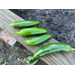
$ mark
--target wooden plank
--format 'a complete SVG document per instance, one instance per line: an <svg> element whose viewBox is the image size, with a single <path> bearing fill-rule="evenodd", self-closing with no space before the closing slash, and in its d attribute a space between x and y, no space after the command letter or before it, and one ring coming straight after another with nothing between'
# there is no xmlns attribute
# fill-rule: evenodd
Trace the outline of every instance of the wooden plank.
<svg viewBox="0 0 75 75"><path fill-rule="evenodd" d="M4 30L0 32L0 38L4 40L6 42L12 46L17 42L17 40L11 36L10 35L10 34L6 32Z"/></svg>
<svg viewBox="0 0 75 75"><path fill-rule="evenodd" d="M0 12L0 27L4 29L6 30L4 31L7 31L9 33L18 41L29 50L33 53L38 49L44 45L49 43L58 42L57 40L56 42L56 40L52 38L53 39L49 40L46 42L38 46L29 46L24 43L24 41L26 38L25 36L24 38L19 35L17 35L13 34L14 30L15 32L20 30L18 29L17 29L7 26L10 24L15 21L23 20L23 19L10 11L6 9L1 9ZM59 52L47 55L40 58L40 59L44 61L45 63L51 65L49 64L54 65L61 65L66 64L67 65L71 64L75 64L75 59L74 61L75 57L75 52L73 51L67 53L63 52Z"/></svg>

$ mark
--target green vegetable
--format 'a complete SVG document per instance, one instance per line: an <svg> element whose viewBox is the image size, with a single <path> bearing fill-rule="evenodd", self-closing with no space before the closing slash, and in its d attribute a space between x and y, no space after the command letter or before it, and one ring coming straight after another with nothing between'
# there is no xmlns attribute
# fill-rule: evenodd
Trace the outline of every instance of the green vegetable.
<svg viewBox="0 0 75 75"><path fill-rule="evenodd" d="M16 28L21 28L34 26L40 24L40 22L38 21L27 20L23 20L21 21L13 22L13 23L8 26L10 26Z"/></svg>
<svg viewBox="0 0 75 75"><path fill-rule="evenodd" d="M61 51L66 52L72 51L75 50L75 48L72 48L69 44L61 43L52 43L48 44L42 47L36 51L32 57L31 61L32 60L33 60L45 55L52 53Z"/></svg>
<svg viewBox="0 0 75 75"><path fill-rule="evenodd" d="M22 29L18 32L14 32L12 33L20 35L24 37L25 36L37 35L47 33L47 30L42 28L32 27L30 28L26 28Z"/></svg>
<svg viewBox="0 0 75 75"><path fill-rule="evenodd" d="M25 40L25 43L28 45L38 45L46 41L51 38L52 38L52 35L50 34L44 34L44 35L33 37L31 37Z"/></svg>
<svg viewBox="0 0 75 75"><path fill-rule="evenodd" d="M40 57L48 54L57 52L61 51L64 52L75 51L75 48L71 47L69 44L61 43L51 43L49 44L48 44L42 47L36 51L33 55L34 56L31 56L27 57L27 62L30 63L31 61L32 59L32 61Z"/></svg>

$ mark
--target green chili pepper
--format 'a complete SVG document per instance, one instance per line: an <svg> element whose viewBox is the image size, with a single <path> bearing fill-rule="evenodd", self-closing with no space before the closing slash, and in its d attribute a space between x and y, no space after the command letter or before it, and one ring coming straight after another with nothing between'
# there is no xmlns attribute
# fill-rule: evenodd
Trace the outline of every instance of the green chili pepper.
<svg viewBox="0 0 75 75"><path fill-rule="evenodd" d="M10 26L16 28L21 28L34 26L40 24L40 22L38 21L27 20L23 20L21 21L13 22L13 23L8 26Z"/></svg>
<svg viewBox="0 0 75 75"><path fill-rule="evenodd" d="M31 37L25 40L25 43L28 45L38 45L46 41L51 38L52 38L52 35L50 34L44 34L44 35L33 37Z"/></svg>
<svg viewBox="0 0 75 75"><path fill-rule="evenodd" d="M31 58L31 60L33 60L45 55L52 53L61 51L66 52L72 51L75 50L75 48L72 48L69 44L61 43L51 43L49 44L48 44L44 46L37 50Z"/></svg>
<svg viewBox="0 0 75 75"><path fill-rule="evenodd" d="M34 60L40 57L48 54L57 52L61 51L64 52L75 51L75 48L71 47L69 44L61 43L52 43L48 44L42 47L36 51L33 55L34 56L30 56L26 58L28 60L26 61L30 63L32 59L34 62Z"/></svg>
<svg viewBox="0 0 75 75"><path fill-rule="evenodd" d="M47 33L47 30L42 28L33 27L31 28L26 28L22 29L18 32L14 32L12 33L20 35L24 37L25 36L38 35L42 34Z"/></svg>

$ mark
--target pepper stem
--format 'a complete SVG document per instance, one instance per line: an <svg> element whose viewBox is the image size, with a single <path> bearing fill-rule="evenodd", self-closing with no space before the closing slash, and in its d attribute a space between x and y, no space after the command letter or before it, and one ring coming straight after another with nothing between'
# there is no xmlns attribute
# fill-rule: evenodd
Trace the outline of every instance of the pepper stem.
<svg viewBox="0 0 75 75"><path fill-rule="evenodd" d="M13 27L13 24L8 25L11 27Z"/></svg>
<svg viewBox="0 0 75 75"><path fill-rule="evenodd" d="M27 65L35 65L38 61L40 59L37 59L31 63L32 57L33 56L29 56L29 57L23 59L23 61L27 63Z"/></svg>
<svg viewBox="0 0 75 75"><path fill-rule="evenodd" d="M70 51L71 49L71 51L75 51L75 48L71 47Z"/></svg>
<svg viewBox="0 0 75 75"><path fill-rule="evenodd" d="M14 32L12 33L20 35L20 32Z"/></svg>
<svg viewBox="0 0 75 75"><path fill-rule="evenodd" d="M29 64L30 65L35 65L38 61L40 59L38 59Z"/></svg>
<svg viewBox="0 0 75 75"><path fill-rule="evenodd" d="M31 59L32 61L32 56L30 56L28 57L23 59L24 63L25 61L29 66Z"/></svg>

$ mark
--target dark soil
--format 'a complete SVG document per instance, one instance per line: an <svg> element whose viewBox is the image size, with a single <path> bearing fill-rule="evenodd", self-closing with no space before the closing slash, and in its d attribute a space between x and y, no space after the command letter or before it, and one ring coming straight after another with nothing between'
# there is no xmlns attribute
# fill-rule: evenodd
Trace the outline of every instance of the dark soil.
<svg viewBox="0 0 75 75"><path fill-rule="evenodd" d="M41 24L36 26L37 27L43 28L47 29L49 34L52 34L54 38L60 42L67 43L71 45L73 47L75 47L75 29L74 31L75 27L75 10L71 9L60 9L62 10L58 9L52 9L54 10L50 9L12 9L10 10L24 19L27 20L32 20L41 21ZM1 47L0 45L0 58L3 57L5 57L8 63L9 64L14 65L12 64L16 65L16 64L18 65L27 64L23 62L18 60L18 58L22 59L30 55L32 55L32 53L27 50L27 49L17 42L13 48L2 40L0 39L1 40L0 43ZM39 59L39 63L36 64L40 64L44 65L45 63L40 60Z"/></svg>
<svg viewBox="0 0 75 75"><path fill-rule="evenodd" d="M27 65L27 63L22 60L27 57L32 55L32 53L24 47L18 42L17 41L13 47L8 44L1 39L0 40L0 59L3 58L5 59L3 60L2 64L6 62L8 62L7 65ZM39 62L35 65L46 65L43 61L39 60ZM0 64L1 64L1 63L0 62Z"/></svg>

